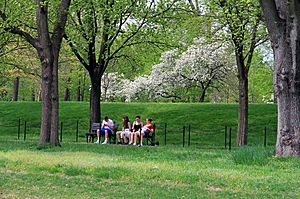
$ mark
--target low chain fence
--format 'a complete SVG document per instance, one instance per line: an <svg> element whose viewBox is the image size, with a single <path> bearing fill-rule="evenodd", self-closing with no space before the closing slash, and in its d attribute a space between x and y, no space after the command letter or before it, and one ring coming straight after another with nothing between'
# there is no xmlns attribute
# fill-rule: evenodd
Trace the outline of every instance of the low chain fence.
<svg viewBox="0 0 300 199"><path fill-rule="evenodd" d="M212 148L221 148L230 149L234 146L236 146L237 127L229 125L216 125L210 128L187 124L178 124L156 123L155 137L157 145L165 146L172 145L183 147ZM38 122L33 122L19 119L15 121L5 121L5 124L0 122L0 136L3 138L21 141L30 141L37 142L39 139L41 124ZM59 124L59 142L86 142L85 133L89 132L89 124L85 121L73 120L75 121L61 122ZM274 145L276 140L276 127L269 125L254 129L249 128L248 135L248 145L262 145L266 147L268 145Z"/></svg>

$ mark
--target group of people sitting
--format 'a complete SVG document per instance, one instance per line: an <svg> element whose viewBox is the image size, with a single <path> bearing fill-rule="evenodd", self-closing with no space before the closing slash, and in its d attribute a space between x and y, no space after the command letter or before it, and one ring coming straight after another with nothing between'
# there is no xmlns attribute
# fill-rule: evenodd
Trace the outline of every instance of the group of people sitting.
<svg viewBox="0 0 300 199"><path fill-rule="evenodd" d="M131 144L135 146L137 142L137 138L140 138L140 145L138 146L143 146L143 138L144 136L148 137L148 135L154 131L154 125L150 122L152 122L152 118L147 118L146 120L146 124L143 124L140 116L136 116L132 126L129 120L128 116L124 115L122 119L122 130L116 132L116 136L118 141L118 144L122 144L121 139L123 139L123 144L127 144L131 145ZM113 129L114 125L113 121L106 116L105 117L101 125L100 129L97 130L97 141L94 143L99 144L100 142L100 135L105 135L105 140L101 143L103 144L107 144L109 136L113 133Z"/></svg>

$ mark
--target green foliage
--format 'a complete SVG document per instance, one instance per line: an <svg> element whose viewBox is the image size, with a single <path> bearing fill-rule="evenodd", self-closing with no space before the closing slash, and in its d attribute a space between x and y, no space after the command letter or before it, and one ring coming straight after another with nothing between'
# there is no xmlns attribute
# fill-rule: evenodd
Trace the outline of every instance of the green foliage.
<svg viewBox="0 0 300 199"><path fill-rule="evenodd" d="M233 151L232 154L233 159L236 164L247 165L255 165L262 166L267 164L271 159L272 155L274 155L274 148L269 148L249 146L243 146L245 147L241 147Z"/></svg>
<svg viewBox="0 0 300 199"><path fill-rule="evenodd" d="M256 52L254 55L253 60L252 67L249 72L249 101L253 103L272 102L274 97L273 84L273 68L272 70L273 63L269 61L264 61L264 56L260 53L262 52Z"/></svg>

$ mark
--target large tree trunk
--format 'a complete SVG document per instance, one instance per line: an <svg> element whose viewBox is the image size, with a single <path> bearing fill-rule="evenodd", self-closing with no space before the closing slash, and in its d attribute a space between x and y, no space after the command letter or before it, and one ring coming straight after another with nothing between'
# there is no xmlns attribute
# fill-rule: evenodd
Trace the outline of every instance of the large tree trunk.
<svg viewBox="0 0 300 199"><path fill-rule="evenodd" d="M52 73L53 61L53 57L49 51L48 49L48 52L42 51L44 52L41 52L39 57L40 57L42 65L42 81L41 86L42 90L41 94L42 102L42 109L41 126L40 139L39 144L43 145L49 142L50 142L51 128L51 119L52 107L51 96L52 92L51 88L52 84Z"/></svg>
<svg viewBox="0 0 300 199"><path fill-rule="evenodd" d="M36 0L37 8L36 13L37 17L37 21L38 39L39 43L36 48L38 52L39 57L42 64L42 120L41 125L40 144L45 144L50 142L53 146L59 145L58 138L58 71L58 66L59 52L61 44L65 26L67 18L67 11L70 5L70 0L62 0L57 14L57 21L54 27L54 30L52 34L52 38L50 38L49 28L48 23L48 5L45 1L41 0Z"/></svg>
<svg viewBox="0 0 300 199"><path fill-rule="evenodd" d="M296 42L292 40L289 42L291 43L282 41L282 44L274 48L276 69L274 73L276 81L274 85L277 94L278 112L277 140L276 145L276 155L281 156L300 156L300 60L299 53L295 53L300 51L300 47L299 40ZM291 50L294 48L296 50Z"/></svg>
<svg viewBox="0 0 300 199"><path fill-rule="evenodd" d="M278 156L300 156L300 53L300 26L299 22L300 16L300 5L299 1L290 0L288 1L281 1L261 0L261 4L262 6L274 53L275 62L274 73L274 88L277 99L278 107L278 122L277 131L276 154Z"/></svg>
<svg viewBox="0 0 300 199"><path fill-rule="evenodd" d="M19 77L16 77L15 81L14 79L13 93L13 99L11 100L15 101L18 101L18 97L19 87Z"/></svg>
<svg viewBox="0 0 300 199"><path fill-rule="evenodd" d="M99 78L99 76L91 75L91 85L90 102L90 120L91 124L96 122L97 124L98 122L99 124L101 115L100 110L100 105L101 87L101 81Z"/></svg>

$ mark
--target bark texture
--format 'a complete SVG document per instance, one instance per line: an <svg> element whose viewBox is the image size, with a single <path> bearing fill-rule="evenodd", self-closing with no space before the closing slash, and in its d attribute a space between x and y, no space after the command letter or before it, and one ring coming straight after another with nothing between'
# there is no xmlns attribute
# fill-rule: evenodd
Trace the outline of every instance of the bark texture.
<svg viewBox="0 0 300 199"><path fill-rule="evenodd" d="M14 79L13 92L13 99L11 100L15 101L18 101L19 85L19 77L16 77L15 81Z"/></svg>
<svg viewBox="0 0 300 199"><path fill-rule="evenodd" d="M300 156L300 75L300 26L299 22L300 16L300 4L298 0L289 0L285 1L273 0L262 0L260 1L266 21L274 54L274 61L275 65L274 70L274 88L278 106L277 140L276 145L276 156Z"/></svg>
<svg viewBox="0 0 300 199"><path fill-rule="evenodd" d="M42 109L41 126L40 139L39 143L42 144L50 143L55 146L59 145L58 140L58 65L59 53L67 17L67 13L71 0L61 0L57 13L57 17L53 31L49 32L48 15L48 1L44 0L36 0L36 22L37 38L34 37L29 33L22 30L17 27L7 27L4 29L8 32L22 36L29 43L35 48L41 63L42 72L41 83L41 91ZM0 10L0 16L5 22L8 18L4 11Z"/></svg>

